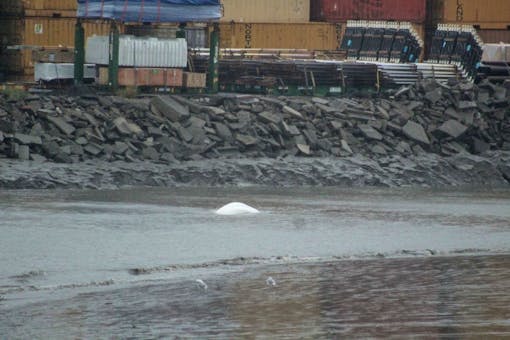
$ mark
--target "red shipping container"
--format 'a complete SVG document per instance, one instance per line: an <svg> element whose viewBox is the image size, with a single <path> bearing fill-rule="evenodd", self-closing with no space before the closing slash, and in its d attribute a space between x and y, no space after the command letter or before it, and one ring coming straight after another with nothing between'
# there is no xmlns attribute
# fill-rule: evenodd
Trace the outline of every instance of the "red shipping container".
<svg viewBox="0 0 510 340"><path fill-rule="evenodd" d="M408 21L414 23L424 23L426 19L426 0L313 0L311 3L311 17L313 21L341 22L348 20L367 20L390 21Z"/></svg>

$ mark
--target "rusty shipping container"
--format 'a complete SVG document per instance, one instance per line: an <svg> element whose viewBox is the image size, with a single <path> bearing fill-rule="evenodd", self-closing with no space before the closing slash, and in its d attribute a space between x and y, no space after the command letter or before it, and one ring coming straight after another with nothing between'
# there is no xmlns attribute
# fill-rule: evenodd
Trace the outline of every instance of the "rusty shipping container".
<svg viewBox="0 0 510 340"><path fill-rule="evenodd" d="M477 31L480 37L484 43L510 43L510 30L506 30L486 29L482 29Z"/></svg>
<svg viewBox="0 0 510 340"><path fill-rule="evenodd" d="M429 0L428 9L430 20L435 23L468 24L478 26L483 29L506 29L510 27L510 0Z"/></svg>
<svg viewBox="0 0 510 340"><path fill-rule="evenodd" d="M10 50L8 54L8 60L0 60L8 64L10 73L32 75L34 70L34 64L32 60L32 50L44 47L63 47L74 48L74 39L76 19L72 18L28 17L23 19L18 19L14 18L6 19L0 19L0 41L7 46L15 47L17 50ZM97 35L108 35L110 28L110 24L102 21L85 21L83 25L86 37ZM123 32L123 26L119 27ZM7 59L6 54L3 58Z"/></svg>
<svg viewBox="0 0 510 340"><path fill-rule="evenodd" d="M426 19L426 0L331 0L313 0L311 3L311 19L315 21L340 22L348 20L362 20L385 21L406 21L414 23L424 23Z"/></svg>
<svg viewBox="0 0 510 340"><path fill-rule="evenodd" d="M277 24L247 23L245 24L237 23L225 24L220 24L220 48L241 48L296 49L319 50L337 50L345 31L345 24L317 23L283 24Z"/></svg>
<svg viewBox="0 0 510 340"><path fill-rule="evenodd" d="M223 10L223 16L220 20L224 22L267 23L277 23L286 22L291 23L308 22L310 17L310 0L222 0Z"/></svg>
<svg viewBox="0 0 510 340"><path fill-rule="evenodd" d="M0 0L0 12L5 15L18 15L37 16L35 15L53 16L57 15L64 16L76 16L77 4L77 0Z"/></svg>

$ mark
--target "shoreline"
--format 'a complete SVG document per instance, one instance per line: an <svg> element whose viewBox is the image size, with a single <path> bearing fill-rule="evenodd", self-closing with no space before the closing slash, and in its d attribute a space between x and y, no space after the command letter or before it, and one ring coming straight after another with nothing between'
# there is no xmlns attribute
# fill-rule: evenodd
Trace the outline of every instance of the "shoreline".
<svg viewBox="0 0 510 340"><path fill-rule="evenodd" d="M369 97L281 97L225 93L195 96L168 95L127 98L96 93L90 88L83 88L80 94L25 94L19 97L0 93L0 188L20 189L53 188L116 188L128 186L170 187L181 186L238 186L253 185L287 187L301 186L377 187L510 186L510 82L499 85L484 82L477 85L452 79L446 85L427 80Z"/></svg>
<svg viewBox="0 0 510 340"><path fill-rule="evenodd" d="M484 187L501 188L510 187L510 151L492 151L480 156L466 154L444 157L436 154L426 153L416 156L402 157L396 155L374 159L359 155L350 157L334 158L314 158L288 157L280 159L261 158L213 159L177 162L170 164L165 164L148 161L132 162L116 161L112 162L96 160L70 164L49 162L24 161L9 159L0 159L0 188L5 189L118 189L128 187L234 187L257 186L290 187L343 187L347 188L380 187L396 188L401 187L418 187L427 188L450 187Z"/></svg>

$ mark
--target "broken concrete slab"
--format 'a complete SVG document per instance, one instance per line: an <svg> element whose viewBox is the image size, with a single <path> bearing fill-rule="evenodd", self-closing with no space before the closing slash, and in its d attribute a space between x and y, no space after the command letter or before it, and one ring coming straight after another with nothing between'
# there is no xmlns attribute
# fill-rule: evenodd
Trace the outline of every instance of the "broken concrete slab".
<svg viewBox="0 0 510 340"><path fill-rule="evenodd" d="M477 103L474 101L459 101L456 106L457 106L457 109L461 110L476 109L477 107Z"/></svg>
<svg viewBox="0 0 510 340"><path fill-rule="evenodd" d="M312 100L313 103L318 104L325 105L329 105L329 100L328 100L324 98L317 97L313 97Z"/></svg>
<svg viewBox="0 0 510 340"><path fill-rule="evenodd" d="M284 121L282 119L282 124L284 132L288 135L286 136L296 136L301 134L300 130L294 125L290 124L288 124Z"/></svg>
<svg viewBox="0 0 510 340"><path fill-rule="evenodd" d="M177 128L177 132L180 138L187 143L191 142L193 139L193 135L185 128L181 125L177 123L178 124Z"/></svg>
<svg viewBox="0 0 510 340"><path fill-rule="evenodd" d="M245 146L253 146L257 144L258 144L259 140L256 138L249 135L239 134L236 135L236 140Z"/></svg>
<svg viewBox="0 0 510 340"><path fill-rule="evenodd" d="M120 141L116 141L114 145L113 146L113 153L118 154L123 154L128 151L129 147L126 143Z"/></svg>
<svg viewBox="0 0 510 340"><path fill-rule="evenodd" d="M47 158L41 155L33 153L30 154L30 159L35 162L39 162L39 163L47 161Z"/></svg>
<svg viewBox="0 0 510 340"><path fill-rule="evenodd" d="M259 113L259 115L258 115L261 120L262 121L268 123L279 124L282 120L281 116L277 115L267 111L266 111Z"/></svg>
<svg viewBox="0 0 510 340"><path fill-rule="evenodd" d="M341 147L342 149L350 154L353 154L353 152L346 140L342 139L341 142Z"/></svg>
<svg viewBox="0 0 510 340"><path fill-rule="evenodd" d="M310 156L311 154L310 146L306 144L302 144L298 143L296 145L299 151L303 154L307 156Z"/></svg>
<svg viewBox="0 0 510 340"><path fill-rule="evenodd" d="M461 136L467 131L468 127L455 120L450 119L442 124L442 125L435 130L434 129L433 134L439 137L439 138L450 137L455 139L460 137Z"/></svg>
<svg viewBox="0 0 510 340"><path fill-rule="evenodd" d="M308 142L311 146L315 148L318 144L318 137L317 137L315 129L313 129L313 127L308 126L306 130L305 128L302 132L308 141Z"/></svg>
<svg viewBox="0 0 510 340"><path fill-rule="evenodd" d="M362 124L364 125L358 125L358 127L362 134L367 138L373 140L381 141L383 138L383 136L376 130L372 127L373 126Z"/></svg>
<svg viewBox="0 0 510 340"><path fill-rule="evenodd" d="M331 120L330 123L331 127L335 130L340 131L344 126L344 122L337 120Z"/></svg>
<svg viewBox="0 0 510 340"><path fill-rule="evenodd" d="M478 138L473 138L473 141L472 150L474 154L482 154L490 150L490 144Z"/></svg>
<svg viewBox="0 0 510 340"><path fill-rule="evenodd" d="M75 141L77 144L81 145L85 145L89 142L88 141L85 137L81 136L82 137L78 137Z"/></svg>
<svg viewBox="0 0 510 340"><path fill-rule="evenodd" d="M75 127L66 122L63 118L54 116L46 115L46 119L52 123L62 132L68 136L72 135L76 129L75 128Z"/></svg>
<svg viewBox="0 0 510 340"><path fill-rule="evenodd" d="M13 137L14 140L19 143L24 145L28 145L32 144L37 145L42 145L42 140L40 136L35 136L18 133L15 133Z"/></svg>
<svg viewBox="0 0 510 340"><path fill-rule="evenodd" d="M404 155L407 155L412 154L413 150L412 152L411 146L408 143L404 141L400 141L396 147L395 148L396 151Z"/></svg>
<svg viewBox="0 0 510 340"><path fill-rule="evenodd" d="M155 107L157 111L169 119L173 122L178 122L189 118L190 114L189 109L178 102L174 99L169 96L157 96L151 100L151 105Z"/></svg>
<svg viewBox="0 0 510 340"><path fill-rule="evenodd" d="M435 89L426 93L424 97L427 100L433 105L435 105L438 101L442 99L443 93L442 89L440 88L435 88Z"/></svg>
<svg viewBox="0 0 510 340"><path fill-rule="evenodd" d="M103 147L97 144L93 143L89 143L84 147L84 151L94 156L96 156L100 154L102 152L103 148Z"/></svg>
<svg viewBox="0 0 510 340"><path fill-rule="evenodd" d="M160 156L160 155L156 149L152 147L147 147L142 150L142 155L144 158L145 159L149 159L155 161L159 160Z"/></svg>
<svg viewBox="0 0 510 340"><path fill-rule="evenodd" d="M136 124L128 121L126 118L122 117L116 117L118 118L114 119L113 123L118 132L124 135L143 135L143 130Z"/></svg>
<svg viewBox="0 0 510 340"><path fill-rule="evenodd" d="M232 137L232 133L227 125L220 123L216 123L214 124L216 131L217 135L225 141L229 142L232 141L233 135Z"/></svg>
<svg viewBox="0 0 510 340"><path fill-rule="evenodd" d="M17 152L17 158L23 161L28 161L30 158L30 150L28 145L19 145Z"/></svg>
<svg viewBox="0 0 510 340"><path fill-rule="evenodd" d="M282 109L283 111L284 112L294 117L299 119L303 119L303 115L301 113L294 109L290 107L285 105Z"/></svg>
<svg viewBox="0 0 510 340"><path fill-rule="evenodd" d="M380 155L387 155L387 151L386 150L383 146L379 144L375 144L375 145L370 146L370 150L374 153Z"/></svg>
<svg viewBox="0 0 510 340"><path fill-rule="evenodd" d="M421 125L410 120L406 124L402 129L402 132L409 138L415 141L428 145L430 145L430 140L425 131L422 125Z"/></svg>
<svg viewBox="0 0 510 340"><path fill-rule="evenodd" d="M153 127L151 126L147 128L147 131L150 136L159 137L164 135L163 131L158 127Z"/></svg>

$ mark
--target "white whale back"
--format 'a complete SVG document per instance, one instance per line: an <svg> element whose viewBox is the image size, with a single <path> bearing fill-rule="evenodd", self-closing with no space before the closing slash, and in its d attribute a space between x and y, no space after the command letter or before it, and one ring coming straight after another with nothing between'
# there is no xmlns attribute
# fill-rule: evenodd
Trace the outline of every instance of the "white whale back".
<svg viewBox="0 0 510 340"><path fill-rule="evenodd" d="M256 209L243 203L237 202L233 202L224 206L217 210L216 209L216 214L221 215L234 215L251 214L255 214L260 212Z"/></svg>

